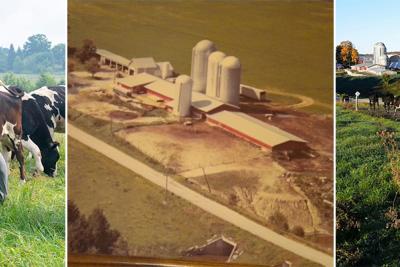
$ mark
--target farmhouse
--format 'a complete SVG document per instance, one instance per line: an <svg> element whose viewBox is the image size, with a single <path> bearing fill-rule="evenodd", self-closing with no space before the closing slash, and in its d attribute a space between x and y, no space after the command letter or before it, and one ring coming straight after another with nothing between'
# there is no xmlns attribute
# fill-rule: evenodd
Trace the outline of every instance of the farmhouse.
<svg viewBox="0 0 400 267"><path fill-rule="evenodd" d="M300 138L269 124L263 122L243 113L239 112L222 111L218 113L207 116L207 122L212 125L222 128L232 134L264 149L272 149L273 151L282 150L302 150L307 148L307 142Z"/></svg>

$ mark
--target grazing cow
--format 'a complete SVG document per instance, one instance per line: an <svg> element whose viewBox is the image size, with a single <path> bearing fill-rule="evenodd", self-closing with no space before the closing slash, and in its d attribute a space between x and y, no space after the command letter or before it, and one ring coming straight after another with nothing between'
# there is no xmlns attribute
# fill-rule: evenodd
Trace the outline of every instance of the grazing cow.
<svg viewBox="0 0 400 267"><path fill-rule="evenodd" d="M54 131L61 131L64 129L65 119L65 86L58 86L48 87L44 86L30 93L30 94L37 102L44 116L47 125L50 130L52 137L54 137Z"/></svg>
<svg viewBox="0 0 400 267"><path fill-rule="evenodd" d="M25 175L24 160L22 142L22 105L21 94L17 92L12 89L8 89L1 81L0 83L0 151L2 155L3 159L7 161L10 157L11 152L15 153L17 159L19 163L20 175L21 182L25 182L26 177ZM9 170L8 165L7 166L7 170Z"/></svg>
<svg viewBox="0 0 400 267"><path fill-rule="evenodd" d="M389 112L391 108L394 104L394 95L390 93L387 94L382 97L382 99L384 104L384 108L386 112Z"/></svg>
<svg viewBox="0 0 400 267"><path fill-rule="evenodd" d="M4 202L8 193L8 171L6 162L1 153L0 156L0 203Z"/></svg>
<svg viewBox="0 0 400 267"><path fill-rule="evenodd" d="M22 138L23 146L31 152L35 160L37 171L44 171L44 173L51 177L55 176L57 168L56 164L60 157L58 147L59 143L53 140L49 128L48 128L43 114L36 100L29 94L26 93L22 98L22 120L23 136Z"/></svg>
<svg viewBox="0 0 400 267"><path fill-rule="evenodd" d="M378 94L374 94L369 96L369 107L371 111L372 107L375 112L377 106L378 110L379 108L379 98Z"/></svg>

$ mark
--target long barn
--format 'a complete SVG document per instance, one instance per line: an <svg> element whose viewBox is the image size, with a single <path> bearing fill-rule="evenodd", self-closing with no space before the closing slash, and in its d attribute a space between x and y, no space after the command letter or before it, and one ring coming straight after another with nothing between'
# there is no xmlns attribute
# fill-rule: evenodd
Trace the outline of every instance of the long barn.
<svg viewBox="0 0 400 267"><path fill-rule="evenodd" d="M307 148L307 141L269 124L263 122L259 120L241 112L223 111L207 116L207 122L212 125L217 126L236 136L262 148L263 149L282 150L302 150Z"/></svg>

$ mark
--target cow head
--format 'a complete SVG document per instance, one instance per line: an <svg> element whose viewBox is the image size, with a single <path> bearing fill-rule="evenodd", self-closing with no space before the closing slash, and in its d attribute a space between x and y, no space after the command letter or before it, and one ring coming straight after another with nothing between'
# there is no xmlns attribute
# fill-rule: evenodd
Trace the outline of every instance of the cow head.
<svg viewBox="0 0 400 267"><path fill-rule="evenodd" d="M59 144L58 142L53 142L49 144L48 148L43 151L42 152L42 162L44 169L44 173L50 176L50 177L54 177L56 174L57 167L57 163L60 157L58 148Z"/></svg>

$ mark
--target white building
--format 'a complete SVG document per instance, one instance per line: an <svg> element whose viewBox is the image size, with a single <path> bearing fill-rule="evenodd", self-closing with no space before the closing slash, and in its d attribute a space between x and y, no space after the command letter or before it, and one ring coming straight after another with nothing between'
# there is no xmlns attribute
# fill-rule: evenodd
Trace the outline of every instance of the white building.
<svg viewBox="0 0 400 267"><path fill-rule="evenodd" d="M381 65L386 67L388 64L388 59L386 46L381 42L379 42L374 45L374 54L373 52L374 58L374 62L372 63L376 64Z"/></svg>

